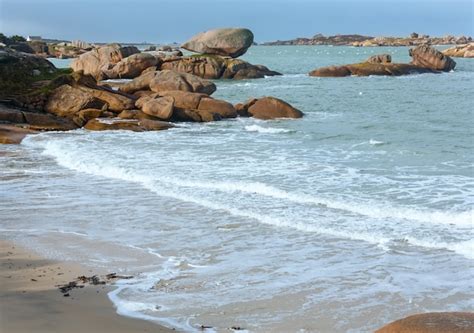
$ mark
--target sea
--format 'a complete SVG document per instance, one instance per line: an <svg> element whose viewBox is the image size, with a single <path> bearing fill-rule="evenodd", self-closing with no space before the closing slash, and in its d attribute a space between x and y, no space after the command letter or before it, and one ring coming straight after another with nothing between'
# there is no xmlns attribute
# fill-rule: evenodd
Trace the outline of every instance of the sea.
<svg viewBox="0 0 474 333"><path fill-rule="evenodd" d="M407 47L254 46L241 58L280 72L284 75L244 81L218 80L214 97L236 103L255 97L272 96L282 99L304 112L304 118L263 121L247 117L208 123L182 123L167 131L138 133L123 131L94 132L81 129L69 132L50 132L28 137L19 145L0 145L0 238L12 240L49 258L77 262L88 268L134 276L118 282L108 296L119 314L151 321L186 332L371 332L391 321L416 313L439 311L474 311L474 108L474 60L456 58L457 68L450 73L384 77L315 78L306 73L321 66L359 62L374 54L391 53L394 62L409 62ZM67 66L69 61L54 61L59 66Z"/></svg>

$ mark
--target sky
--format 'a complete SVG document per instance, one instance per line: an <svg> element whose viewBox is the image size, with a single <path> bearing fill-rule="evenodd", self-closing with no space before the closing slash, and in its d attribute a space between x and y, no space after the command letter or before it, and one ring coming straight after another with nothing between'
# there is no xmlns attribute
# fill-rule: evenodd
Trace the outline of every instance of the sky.
<svg viewBox="0 0 474 333"><path fill-rule="evenodd" d="M211 0L0 0L0 32L9 35L39 35L45 38L72 40L78 39L93 42L143 42L160 43L183 42L199 32L218 27L246 27L253 31L257 42L292 39L298 37L310 37L318 33L326 35L358 33L373 36L406 36L413 32L435 36L454 35L473 35L474 0Z"/></svg>

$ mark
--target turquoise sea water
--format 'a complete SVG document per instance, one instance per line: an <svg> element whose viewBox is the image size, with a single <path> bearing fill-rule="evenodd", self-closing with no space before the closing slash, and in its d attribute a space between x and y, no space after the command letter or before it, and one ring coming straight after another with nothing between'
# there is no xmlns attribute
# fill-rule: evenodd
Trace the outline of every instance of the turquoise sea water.
<svg viewBox="0 0 474 333"><path fill-rule="evenodd" d="M267 121L240 119L204 124L183 124L169 131L143 133L78 131L63 133L49 133L27 138L21 146L0 146L1 218L2 237L16 240L50 257L78 261L90 266L133 274L136 278L119 283L119 288L109 295L120 313L157 321L191 332L206 324L221 332L234 325L256 332L368 332L392 320L414 313L430 311L473 311L474 290L474 237L473 223L474 171L473 127L474 59L458 59L455 72L397 77L312 78L305 75L316 67L361 61L376 53L390 53L395 62L409 61L408 48L362 48L314 46L252 47L243 58L281 72L284 76L244 81L218 81L215 96L236 103L252 97L273 96L286 100L305 113L304 119Z"/></svg>

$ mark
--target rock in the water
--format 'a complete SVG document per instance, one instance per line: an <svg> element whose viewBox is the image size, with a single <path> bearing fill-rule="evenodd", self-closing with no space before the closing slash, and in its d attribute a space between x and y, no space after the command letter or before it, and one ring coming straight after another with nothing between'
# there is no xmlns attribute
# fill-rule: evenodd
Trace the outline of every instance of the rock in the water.
<svg viewBox="0 0 474 333"><path fill-rule="evenodd" d="M379 54L381 55L376 55L369 57L366 61L366 62L371 63L391 63L391 55L389 54Z"/></svg>
<svg viewBox="0 0 474 333"><path fill-rule="evenodd" d="M293 107L289 104L277 98L271 97L264 97L259 99L253 100L253 103L249 106L247 111L249 116L256 118L265 120L279 118L300 118L304 115L301 111Z"/></svg>
<svg viewBox="0 0 474 333"><path fill-rule="evenodd" d="M246 79L252 79L263 78L266 76L272 76L281 75L280 73L270 70L266 67L262 65L253 65L240 59L226 59L225 64L225 70L223 74L222 73L222 78L227 79L233 79L237 80Z"/></svg>
<svg viewBox="0 0 474 333"><path fill-rule="evenodd" d="M128 130L138 132L163 130L168 129L174 127L173 125L167 122L158 121L145 119L141 120L135 119L108 118L107 118L96 118L88 121L84 128L95 131L112 130Z"/></svg>
<svg viewBox="0 0 474 333"><path fill-rule="evenodd" d="M421 45L409 50L409 54L413 59L410 64L398 63L391 63L391 56L387 54L370 57L366 62L339 66L331 66L319 68L314 70L309 73L310 76L325 77L341 77L353 75L358 76L383 75L390 76L395 76L425 73L439 73L439 71L448 71L454 69L456 64L452 59L433 48L426 45Z"/></svg>
<svg viewBox="0 0 474 333"><path fill-rule="evenodd" d="M144 74L134 79L133 81L123 85L118 90L128 93L133 93L139 90L148 89L154 92L177 90L192 92L204 93L210 95L216 90L215 84L210 81L206 80L194 75L186 73L180 73L169 70L164 70L160 71L146 72Z"/></svg>
<svg viewBox="0 0 474 333"><path fill-rule="evenodd" d="M117 44L113 44L100 47L92 50L81 55L71 63L71 68L75 71L82 71L86 74L90 74L99 80L109 78L118 78L116 77L108 77L106 73L115 73L110 71L113 67L123 59L140 52L136 47L122 47Z"/></svg>
<svg viewBox="0 0 474 333"><path fill-rule="evenodd" d="M237 112L232 104L225 101L211 98L207 98L205 97L200 100L198 107L198 111L205 111L213 115L218 115L221 119L228 118L233 118L237 117Z"/></svg>
<svg viewBox="0 0 474 333"><path fill-rule="evenodd" d="M145 97L141 98L146 100L141 103L137 102L137 106L141 108L144 113L161 120L169 120L173 114L174 102L174 98L169 96L153 98Z"/></svg>
<svg viewBox="0 0 474 333"><path fill-rule="evenodd" d="M449 71L454 69L457 63L449 57L445 55L439 51L430 46L426 45L421 45L416 47L409 50L409 54L412 58L412 63L413 65L438 71Z"/></svg>
<svg viewBox="0 0 474 333"><path fill-rule="evenodd" d="M7 124L0 124L0 144L18 144L29 134L33 134L38 133L38 132L13 125Z"/></svg>
<svg viewBox="0 0 474 333"><path fill-rule="evenodd" d="M156 73L154 79L150 82L149 86L151 91L157 92L173 90L178 90L191 92L202 93L210 95L216 91L216 87L214 83L210 81L201 78L195 75L186 73L178 73L173 71L167 70L163 70Z"/></svg>
<svg viewBox="0 0 474 333"><path fill-rule="evenodd" d="M438 73L438 72L430 69L417 66L410 64L382 63L371 63L366 62L362 63L339 66L332 66L319 68L310 72L309 76L326 77L339 77L355 75L356 76L369 76L373 75L378 76L397 76L413 74L430 73Z"/></svg>
<svg viewBox="0 0 474 333"><path fill-rule="evenodd" d="M66 118L57 117L53 115L45 113L27 112L23 112L25 119L29 129L41 131L66 131L73 130L79 127L70 119Z"/></svg>
<svg viewBox="0 0 474 333"><path fill-rule="evenodd" d="M177 58L172 60L166 61L161 65L161 69L168 69L183 73L189 73L207 79L247 79L262 78L266 76L282 75L280 73L270 70L266 67L261 65L254 65L239 59L223 58L219 56L200 55L197 56Z"/></svg>
<svg viewBox="0 0 474 333"><path fill-rule="evenodd" d="M474 43L468 43L470 44L454 46L443 51L442 52L444 55L452 57L474 58Z"/></svg>
<svg viewBox="0 0 474 333"><path fill-rule="evenodd" d="M474 332L474 313L462 312L440 312L436 313L429 313L413 315L393 322L379 329L374 333L470 333Z"/></svg>
<svg viewBox="0 0 474 333"><path fill-rule="evenodd" d="M222 100L214 99L205 94L195 93L180 91L165 91L158 93L161 96L166 96L174 99L174 108L172 120L179 121L206 122L211 121L215 121L227 118L234 118L238 115L232 104Z"/></svg>
<svg viewBox="0 0 474 333"><path fill-rule="evenodd" d="M216 29L207 31L196 35L182 45L182 48L194 52L204 54L214 54L224 56L229 56L235 58L244 54L253 43L254 35L250 30L241 28L226 28L224 29Z"/></svg>
<svg viewBox="0 0 474 333"><path fill-rule="evenodd" d="M119 119L120 118L125 119L143 119L156 120L156 118L147 114L140 110L125 110L118 114Z"/></svg>
<svg viewBox="0 0 474 333"><path fill-rule="evenodd" d="M328 66L326 67L322 67L314 70L309 73L310 76L325 77L343 77L352 75L351 71L350 70L347 66Z"/></svg>

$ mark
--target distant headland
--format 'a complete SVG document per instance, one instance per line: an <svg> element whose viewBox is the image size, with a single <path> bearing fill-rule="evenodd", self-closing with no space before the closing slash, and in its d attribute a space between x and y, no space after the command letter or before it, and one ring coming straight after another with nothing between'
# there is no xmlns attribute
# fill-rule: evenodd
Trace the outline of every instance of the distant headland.
<svg viewBox="0 0 474 333"><path fill-rule="evenodd" d="M322 45L366 47L371 46L414 46L423 44L436 45L451 45L466 44L472 42L472 37L464 36L455 36L449 35L442 37L432 37L428 35L420 34L414 32L406 37L377 37L354 34L326 36L322 34L317 34L310 38L299 38L283 41L279 40L260 44L261 45L271 46L278 45Z"/></svg>

